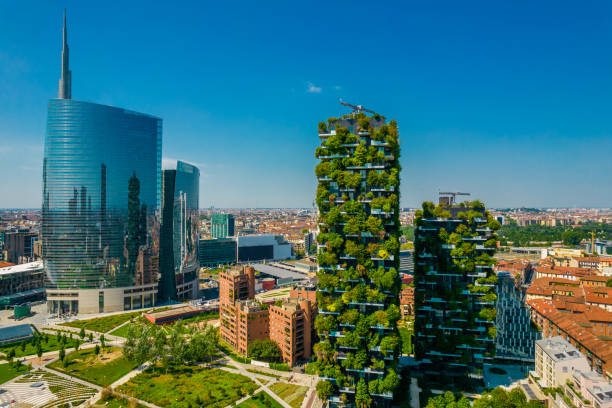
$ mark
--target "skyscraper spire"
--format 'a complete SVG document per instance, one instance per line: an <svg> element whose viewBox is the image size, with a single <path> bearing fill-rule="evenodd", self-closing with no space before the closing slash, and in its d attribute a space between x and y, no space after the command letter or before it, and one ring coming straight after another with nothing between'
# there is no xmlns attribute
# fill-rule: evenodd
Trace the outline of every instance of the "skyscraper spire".
<svg viewBox="0 0 612 408"><path fill-rule="evenodd" d="M64 8L63 40L62 56L61 71L61 76L59 82L58 98L63 99L71 99L71 72L69 68L69 50L67 42L66 10Z"/></svg>

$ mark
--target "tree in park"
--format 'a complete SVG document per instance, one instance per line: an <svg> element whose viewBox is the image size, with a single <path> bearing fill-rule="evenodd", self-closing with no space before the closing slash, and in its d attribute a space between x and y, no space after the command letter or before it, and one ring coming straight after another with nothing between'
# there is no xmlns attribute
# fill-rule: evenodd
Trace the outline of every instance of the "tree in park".
<svg viewBox="0 0 612 408"><path fill-rule="evenodd" d="M26 346L26 342L21 342L20 347L22 352L25 352Z"/></svg>
<svg viewBox="0 0 612 408"><path fill-rule="evenodd" d="M562 233L562 240L565 245L570 246L575 246L579 245L582 240L583 235L579 232L574 230L570 230Z"/></svg>
<svg viewBox="0 0 612 408"><path fill-rule="evenodd" d="M41 358L43 353L41 344L39 342L36 347L36 353L38 358Z"/></svg>
<svg viewBox="0 0 612 408"><path fill-rule="evenodd" d="M81 328L79 335L79 336L82 340L85 336L85 332L84 328Z"/></svg>
<svg viewBox="0 0 612 408"><path fill-rule="evenodd" d="M91 333L90 332L88 338L91 343L93 340L93 334Z"/></svg>
<svg viewBox="0 0 612 408"><path fill-rule="evenodd" d="M99 355L100 351L100 346L96 344L94 350L95 355Z"/></svg>
<svg viewBox="0 0 612 408"><path fill-rule="evenodd" d="M256 340L249 344L248 349L248 356L251 358L268 362L282 362L282 357L281 350L275 342L269 339L263 340Z"/></svg>
<svg viewBox="0 0 612 408"><path fill-rule="evenodd" d="M105 348L105 340L104 335L103 333L100 337L100 343L102 348Z"/></svg>
<svg viewBox="0 0 612 408"><path fill-rule="evenodd" d="M59 359L64 365L65 367L65 361L66 361L65 357L66 357L65 351L63 346L62 346L59 351Z"/></svg>

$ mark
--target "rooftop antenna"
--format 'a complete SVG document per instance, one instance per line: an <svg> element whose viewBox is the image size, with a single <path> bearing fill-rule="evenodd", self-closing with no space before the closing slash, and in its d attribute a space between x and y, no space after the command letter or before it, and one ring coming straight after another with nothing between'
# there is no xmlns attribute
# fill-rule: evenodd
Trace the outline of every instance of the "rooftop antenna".
<svg viewBox="0 0 612 408"><path fill-rule="evenodd" d="M364 109L363 105L355 105L345 102L340 98L338 98L339 101L341 105L348 107L353 109L353 110L352 114L356 114L364 112L366 112L370 113L374 115L378 115L376 112L373 111L365 108ZM383 115L379 115L380 116L382 116Z"/></svg>

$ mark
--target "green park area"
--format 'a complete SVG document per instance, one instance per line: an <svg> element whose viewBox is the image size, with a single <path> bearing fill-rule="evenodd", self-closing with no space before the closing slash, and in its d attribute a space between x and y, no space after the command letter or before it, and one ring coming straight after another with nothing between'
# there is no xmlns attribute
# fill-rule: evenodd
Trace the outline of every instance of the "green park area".
<svg viewBox="0 0 612 408"><path fill-rule="evenodd" d="M119 387L117 391L138 399L144 400L161 407L176 407L205 406L209 408L219 408L228 406L241 398L254 392L259 387L246 377L218 369L208 369L195 366L181 366L169 369L157 366L146 370Z"/></svg>
<svg viewBox="0 0 612 408"><path fill-rule="evenodd" d="M17 358L30 355L37 355L38 351L44 353L61 349L62 347L69 348L75 347L77 341L83 342L78 340L78 334L74 334L72 339L68 336L60 335L60 336L44 333L41 335L37 335L33 338L29 340L11 344L0 346L0 353L1 353L8 357L12 355L12 357Z"/></svg>
<svg viewBox="0 0 612 408"><path fill-rule="evenodd" d="M278 382L273 384L268 388L272 391L291 406L293 408L299 408L308 390L309 387L292 384L282 382Z"/></svg>
<svg viewBox="0 0 612 408"><path fill-rule="evenodd" d="M0 385L20 375L27 373L31 368L29 365L10 363L0 364Z"/></svg>
<svg viewBox="0 0 612 408"><path fill-rule="evenodd" d="M236 407L240 408L282 408L282 405L280 404L264 391L261 391L254 396L245 401L241 403Z"/></svg>
<svg viewBox="0 0 612 408"><path fill-rule="evenodd" d="M145 325L154 325L142 315L129 323L125 324L109 333L109 335L126 338L130 329L130 326ZM212 312L202 313L198 315L185 319L181 320L182 324L189 325L195 324L209 320L218 319L219 315L219 311L214 311Z"/></svg>
<svg viewBox="0 0 612 408"><path fill-rule="evenodd" d="M105 392L103 389L101 398L94 405L93 403L93 408L126 408L130 407L139 408L144 408L145 406L137 403L134 399L131 401L127 399L117 395L111 392Z"/></svg>
<svg viewBox="0 0 612 408"><path fill-rule="evenodd" d="M78 320L60 324L63 326L78 328L83 328L87 330L101 333L105 333L139 315L143 312L131 312L129 313L118 314L83 320Z"/></svg>
<svg viewBox="0 0 612 408"><path fill-rule="evenodd" d="M413 331L408 329L404 327L402 327L398 329L400 334L401 342L402 353L405 354L412 354L413 345L412 344Z"/></svg>
<svg viewBox="0 0 612 408"><path fill-rule="evenodd" d="M89 382L103 386L109 385L125 375L138 366L137 363L128 361L123 355L120 348L108 348L105 350L99 350L99 354L95 353L96 349L91 348L80 350L66 355L65 362L58 360L50 364L48 367L60 371L64 372Z"/></svg>

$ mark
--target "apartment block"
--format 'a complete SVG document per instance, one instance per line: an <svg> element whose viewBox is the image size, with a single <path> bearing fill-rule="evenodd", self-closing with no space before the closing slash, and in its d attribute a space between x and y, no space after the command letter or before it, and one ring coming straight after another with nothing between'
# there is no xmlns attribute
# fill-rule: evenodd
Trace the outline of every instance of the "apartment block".
<svg viewBox="0 0 612 408"><path fill-rule="evenodd" d="M245 267L238 269L230 269L219 274L219 296L220 324L220 336L238 351L245 355L250 334L247 329L251 328L256 329L257 333L261 333L260 326L264 320L267 327L267 311L260 311L253 305L249 303L240 303L240 301L247 301L254 298L255 289L255 270L250 267ZM266 314L265 318L260 315Z"/></svg>
<svg viewBox="0 0 612 408"><path fill-rule="evenodd" d="M560 336L549 338L536 341L535 352L535 372L538 378L538 385L543 388L552 388L562 386L573 374L572 370L579 370L590 371L588 360L571 344Z"/></svg>
<svg viewBox="0 0 612 408"><path fill-rule="evenodd" d="M415 288L411 286L405 286L401 291L399 295L400 305L400 309L401 317L404 319L408 317L414 317L414 296Z"/></svg>
<svg viewBox="0 0 612 408"><path fill-rule="evenodd" d="M282 352L283 361L292 366L297 362L307 359L311 356L312 344L312 329L314 318L316 314L316 304L305 298L300 297L298 298L290 298L280 306L271 305L269 309L270 331L270 339L277 343Z"/></svg>
<svg viewBox="0 0 612 408"><path fill-rule="evenodd" d="M497 314L495 289L498 280L493 270L497 236L495 232L501 225L487 212L483 203L479 201L454 202L454 193L441 193L439 206L427 201L415 214L415 358L420 361L425 383L434 388L444 390L451 388L462 390L476 390L483 385L484 363L492 361L495 355L497 330L495 326Z"/></svg>

